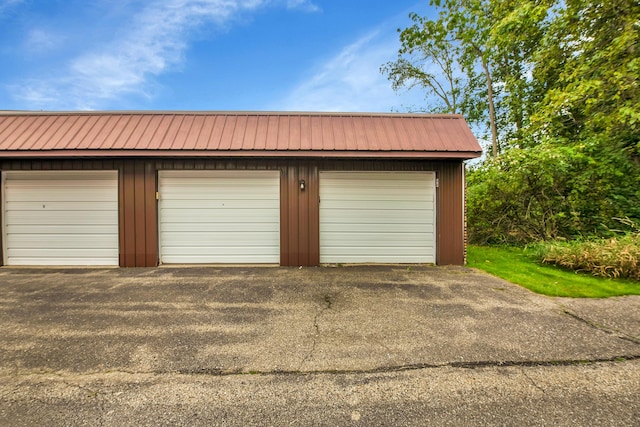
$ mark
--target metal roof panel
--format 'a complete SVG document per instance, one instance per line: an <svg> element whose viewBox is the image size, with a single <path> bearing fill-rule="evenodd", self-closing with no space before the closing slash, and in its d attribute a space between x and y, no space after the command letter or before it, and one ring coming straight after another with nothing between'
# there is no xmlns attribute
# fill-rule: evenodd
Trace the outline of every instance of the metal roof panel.
<svg viewBox="0 0 640 427"><path fill-rule="evenodd" d="M356 152L366 157L372 154L390 157L426 157L435 153L459 153L463 156L478 157L482 150L461 115L448 115L377 113L211 112L0 112L0 155L40 152L44 155L61 152L70 157L87 155L88 150L115 157L118 152L134 152L151 156L160 152L190 152L194 155L212 151L219 151L237 154L245 151L254 155L290 155L297 152L302 156L309 156L310 151L352 158Z"/></svg>

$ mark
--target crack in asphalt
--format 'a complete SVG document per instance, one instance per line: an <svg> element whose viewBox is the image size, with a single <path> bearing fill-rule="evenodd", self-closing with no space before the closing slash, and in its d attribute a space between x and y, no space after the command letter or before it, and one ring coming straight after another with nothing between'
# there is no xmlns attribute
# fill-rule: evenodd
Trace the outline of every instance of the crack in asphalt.
<svg viewBox="0 0 640 427"><path fill-rule="evenodd" d="M605 358L582 359L546 360L479 361L434 363L421 363L379 367L367 369L346 369L312 370L307 371L299 370L272 370L266 371L254 370L211 368L139 371L117 370L76 373L72 374L76 376L88 376L104 374L153 375L167 375L171 374L188 375L197 375L217 377L244 376L244 375L271 376L341 375L358 374L378 374L431 369L453 368L458 369L472 369L514 367L526 368L537 367L557 367L593 365L605 363L621 363L640 360L640 354L634 355L621 355ZM10 376L32 376L36 375L63 378L69 374L61 372L43 372L25 373ZM538 387L534 382L534 386Z"/></svg>
<svg viewBox="0 0 640 427"><path fill-rule="evenodd" d="M462 369L496 368L507 367L523 367L527 368L548 366L552 367L561 366L570 366L593 365L599 363L618 363L636 360L640 360L640 354L591 359L546 360L518 360L496 361L458 362L434 363L418 363L406 365L386 366L368 369L340 369L318 370L302 371L298 370L290 371L283 370L265 371L252 371L248 372L239 370L222 373L220 376L235 375L244 375L248 374L257 375L298 375L321 374L374 374L392 372L415 371L423 369L455 368ZM177 371L181 374L197 374L197 372L183 371Z"/></svg>
<svg viewBox="0 0 640 427"><path fill-rule="evenodd" d="M210 375L221 376L244 375L293 375L328 374L366 374L387 373L431 369L447 368L472 369L502 367L550 367L573 366L590 365L602 363L620 363L629 361L640 360L640 354L636 355L623 355L606 358L584 359L551 360L495 361L451 362L436 364L423 363L380 367L368 369L350 369L318 370L303 371L299 370L250 371L238 370L208 372L208 370L180 370L174 373L188 375Z"/></svg>
<svg viewBox="0 0 640 427"><path fill-rule="evenodd" d="M303 358L298 366L298 370L300 370L304 364L308 361L315 351L317 345L317 341L320 334L319 320L322 314L326 311L331 309L333 304L333 296L328 294L324 296L324 300L325 306L320 309L315 315L313 321L313 325L315 332L311 348L307 354Z"/></svg>
<svg viewBox="0 0 640 427"><path fill-rule="evenodd" d="M638 345L640 345L640 339L615 329L609 328L603 325L601 325L589 319L580 316L572 312L566 307L564 305L560 304L563 314L567 315L570 317L595 329L606 333L622 340L628 341Z"/></svg>
<svg viewBox="0 0 640 427"><path fill-rule="evenodd" d="M520 370L523 376L527 379L528 379L531 384L537 389L543 393L546 393L546 391L534 381L534 379L530 376L528 374L524 368L521 368Z"/></svg>

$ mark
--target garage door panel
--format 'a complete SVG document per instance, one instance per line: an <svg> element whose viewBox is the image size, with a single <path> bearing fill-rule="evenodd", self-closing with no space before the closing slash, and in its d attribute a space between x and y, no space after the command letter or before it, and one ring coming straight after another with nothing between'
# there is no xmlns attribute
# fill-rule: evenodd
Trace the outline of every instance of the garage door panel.
<svg viewBox="0 0 640 427"><path fill-rule="evenodd" d="M234 181L238 178L245 182L259 182L263 179L272 179L274 174L279 175L279 171L275 170L259 170L237 169L218 170L208 169L203 169L199 170L164 170L160 172L163 178L179 178L180 182L187 182L190 180L197 183L202 183L201 178L208 179L215 176L217 182L228 180Z"/></svg>
<svg viewBox="0 0 640 427"><path fill-rule="evenodd" d="M432 191L424 186L434 181L428 180L424 180L420 182L416 182L412 180L407 180L388 182L390 181L376 179L370 175L367 179L350 179L343 176L342 178L332 177L334 179L349 180L353 185L358 187L359 191L365 194L369 194L374 193L379 190L391 192L395 192L397 191L406 195L417 196L413 194L416 189L426 190L428 192ZM349 189L344 187L337 182L330 182L325 187L325 189L330 189L335 191L339 195L349 191Z"/></svg>
<svg viewBox="0 0 640 427"><path fill-rule="evenodd" d="M265 183L264 180L273 177L273 170L266 173L259 171L242 171L238 173L230 171L209 171L202 173L195 173L191 177L186 177L180 174L187 171L180 171L173 174L163 173L164 178L175 178L180 180L176 187L191 188L219 188L225 190L242 187L248 185L254 186L259 185L267 186L272 183ZM216 182L208 183L202 181L211 178L211 173L220 173L224 172L227 176L218 176ZM249 177L245 174L255 172L254 177Z"/></svg>
<svg viewBox="0 0 640 427"><path fill-rule="evenodd" d="M405 223L393 224L393 227L386 223L359 223L355 222L351 223L344 223L322 224L319 231L324 234L331 233L335 233L342 235L345 233L369 233L372 226L381 228L386 227L388 231L392 231L398 233L408 233L415 234L418 227L426 226L430 230L433 223L428 221L425 221L421 223Z"/></svg>
<svg viewBox="0 0 640 427"><path fill-rule="evenodd" d="M60 199L53 201L46 200L14 202L8 201L6 204L8 210L15 211L39 212L46 211L70 211L74 212L93 211L111 211L118 208L117 200L113 201L91 201L87 200L83 201L67 201Z"/></svg>
<svg viewBox="0 0 640 427"><path fill-rule="evenodd" d="M71 265L78 266L114 266L111 252L84 251L82 252L66 252L60 253L61 257L53 257L48 254L39 257L32 254L28 254L23 257L17 255L12 257L12 265L33 266L67 266ZM70 259L77 260L70 264Z"/></svg>
<svg viewBox="0 0 640 427"><path fill-rule="evenodd" d="M363 183L366 185L371 185L377 180L381 181L379 185L390 185L398 181L415 183L420 182L432 182L436 179L432 172L408 172L386 171L321 171L326 176L330 175L330 178L334 181L331 183L327 183L327 187L332 184L338 186L337 182L343 182L346 180L353 182ZM417 175L421 175L419 181L415 179Z"/></svg>
<svg viewBox="0 0 640 427"><path fill-rule="evenodd" d="M397 245L400 241L403 246L424 246L425 240L434 237L429 233L411 233L389 232L383 233L376 233L376 238L375 242L380 246L390 246ZM371 238L370 233L366 232L359 233L349 232L327 232L323 234L325 244L332 246L338 243L345 246L371 245Z"/></svg>
<svg viewBox="0 0 640 427"><path fill-rule="evenodd" d="M231 201L233 200L240 201L244 200L255 201L261 200L266 201L272 201L271 194L279 189L268 186L259 186L255 185L251 186L252 192L243 194L237 194L241 191L247 191L247 187L236 187L232 190L227 188L219 192L214 191L210 188L203 188L203 191L195 191L195 188L188 188L180 189L176 188L169 191L164 191L162 195L174 200L193 201Z"/></svg>
<svg viewBox="0 0 640 427"><path fill-rule="evenodd" d="M320 260L324 263L356 262L363 263L371 262L418 263L435 262L435 173L429 172L320 172Z"/></svg>
<svg viewBox="0 0 640 427"><path fill-rule="evenodd" d="M11 254L17 258L25 258L29 257L45 259L48 257L52 259L86 258L86 259L99 258L106 258L112 255L109 248L105 248L101 249L97 248L71 248L67 249L61 248L56 249L57 256L52 256L48 248L25 248L23 249L15 249L15 251Z"/></svg>
<svg viewBox="0 0 640 427"><path fill-rule="evenodd" d="M425 212L421 215L416 215L416 212L408 211L401 212L388 210L362 211L342 209L343 210L331 210L321 206L321 210L324 214L321 220L321 227L330 224L387 224L391 221L399 223L417 223L432 224L434 221L434 215L433 211Z"/></svg>
<svg viewBox="0 0 640 427"><path fill-rule="evenodd" d="M377 210L390 210L394 211L403 210L428 210L433 208L433 203L426 200L393 200L391 197L384 200L364 200L356 198L345 198L341 199L321 200L324 209L335 209L357 211L376 209ZM348 207L345 206L345 202L348 202ZM392 206L389 205L392 201Z"/></svg>
<svg viewBox="0 0 640 427"><path fill-rule="evenodd" d="M238 245L249 246L257 241L266 242L270 243L269 247L272 248L278 245L279 241L279 234L276 232L248 232L229 231L225 232L163 232L162 235L165 241L170 240L174 246L190 246L204 248L212 246L230 247Z"/></svg>
<svg viewBox="0 0 640 427"><path fill-rule="evenodd" d="M221 198L216 200L208 199L181 199L175 198L172 200L182 200L178 209L181 210L189 209L193 210L218 209L222 211L235 210L239 211L244 210L251 211L255 209L279 209L279 200L268 199L262 200L258 198L246 200L238 200ZM163 197L168 197L165 193Z"/></svg>
<svg viewBox="0 0 640 427"><path fill-rule="evenodd" d="M391 194L386 195L386 200L390 201L405 202L421 202L426 203L431 202L432 195L426 194L422 194L418 195L410 193L405 195L399 192L394 192ZM332 201L340 201L338 202L346 201L377 201L381 191L377 191L370 194L364 194L360 193L356 194L351 194L347 193L341 194L333 194Z"/></svg>
<svg viewBox="0 0 640 427"><path fill-rule="evenodd" d="M168 222L163 224L163 233L173 233L171 232L182 233L191 232L194 224L190 223ZM260 223L254 222L245 222L242 229L246 232L273 232L273 226L271 222L264 222ZM213 232L223 232L228 231L228 224L225 222L204 222L199 224L200 233Z"/></svg>
<svg viewBox="0 0 640 427"><path fill-rule="evenodd" d="M170 256L189 256L213 259L212 257L224 256L247 257L255 255L262 256L270 256L272 250L272 246L257 247L253 245L236 245L232 246L226 245L219 246L213 245L203 245L201 246L174 246L170 248L167 248L165 255ZM205 255L203 250L207 250Z"/></svg>
<svg viewBox="0 0 640 427"><path fill-rule="evenodd" d="M25 249L33 249L34 253L45 243L49 251L53 250L57 251L61 249L73 248L78 249L108 249L112 247L113 242L110 234L104 235L66 234L43 234L39 235L33 234L20 234L14 235L8 232L8 236L12 242L12 249L16 250Z"/></svg>
<svg viewBox="0 0 640 427"><path fill-rule="evenodd" d="M213 209L180 209L182 208L168 209L161 209L161 214L165 223L181 223L185 224L198 223L223 223L236 222L244 224L251 223L264 223L273 224L276 218L279 218L279 209L261 209L259 215L257 209L223 209L219 210Z"/></svg>
<svg viewBox="0 0 640 427"><path fill-rule="evenodd" d="M249 256L242 254L233 254L223 253L225 254L207 255L191 254L174 256L170 255L163 256L163 262L169 264L270 264L274 263L272 254L262 255L253 254Z"/></svg>
<svg viewBox="0 0 640 427"><path fill-rule="evenodd" d="M9 211L6 215L6 223L8 228L14 225L39 225L43 224L56 225L81 225L85 224L106 225L111 225L116 227L111 227L111 232L117 232L117 217L113 212L117 212L117 208L112 211L96 211L86 210L81 212L73 211L16 211Z"/></svg>
<svg viewBox="0 0 640 427"><path fill-rule="evenodd" d="M75 223L70 225L66 225L54 224L56 225L30 224L25 225L15 224L7 227L6 234L23 234L27 235L32 234L36 235L41 234L54 234L59 233L64 235L77 234L87 235L92 233L97 235L110 234L113 232L113 227L111 224L99 225L94 224L88 225L77 224Z"/></svg>
<svg viewBox="0 0 640 427"><path fill-rule="evenodd" d="M381 192L386 194L386 196L392 199L399 199L414 198L423 199L434 193L424 186L431 184L425 181L416 186L415 183L409 183L406 185L385 186L383 182L379 184L374 184L368 183L367 186L360 186L360 182L350 182L352 188L358 188L358 192L354 194L347 188L337 185L325 187L325 191L329 190L334 197L341 198L352 196L369 198L373 196L374 200Z"/></svg>
<svg viewBox="0 0 640 427"><path fill-rule="evenodd" d="M340 256L343 260L347 259L362 258L370 255L367 252L367 255L359 255L357 254L366 251L375 256L381 257L389 255L390 256L415 256L415 249L427 250L431 248L431 246L371 246L359 246L337 246L333 247L335 251L335 256ZM343 261L334 261L338 263Z"/></svg>
<svg viewBox="0 0 640 427"><path fill-rule="evenodd" d="M174 178L180 180L173 188L180 188L188 190L203 189L201 190L228 193L232 194L234 189L241 188L249 186L254 187L275 187L273 181L269 181L274 177L274 170L267 173L253 171L257 176L251 177L247 177L246 173L252 173L252 171L246 171L239 174L227 174L227 176L218 176L215 182L206 182L211 176L211 172L201 174L197 177L186 177L174 174L168 178L166 174L162 175L167 179ZM229 171L211 171L216 173Z"/></svg>
<svg viewBox="0 0 640 427"><path fill-rule="evenodd" d="M5 235L5 261L7 265L118 265L119 260L118 197L118 174L116 170L102 171L7 171L5 177L4 229Z"/></svg>
<svg viewBox="0 0 640 427"><path fill-rule="evenodd" d="M34 258L30 257L24 258L13 257L11 265L30 266L71 266L114 266L111 256L104 258L98 258L94 257L83 259L84 258L74 257L79 260L73 264L69 264L69 258L50 258L52 257Z"/></svg>
<svg viewBox="0 0 640 427"><path fill-rule="evenodd" d="M279 263L280 257L280 171L161 171L159 175L160 191L159 213L160 221L160 243L161 263Z"/></svg>
<svg viewBox="0 0 640 427"><path fill-rule="evenodd" d="M7 173L12 176L14 186L25 185L31 181L39 181L35 186L40 187L41 181L43 180L50 185L55 186L54 181L59 182L68 181L77 186L81 186L88 185L89 182L98 181L109 182L114 178L115 170L45 170L25 170L21 171L11 171ZM112 184L104 184L109 188ZM80 181L78 177L82 178Z"/></svg>
<svg viewBox="0 0 640 427"><path fill-rule="evenodd" d="M426 253L434 248L428 246L418 247L373 247L367 246L365 247L355 247L345 248L337 247L332 249L332 255L327 257L323 262L328 263L424 263L424 255L415 255L418 252ZM358 254L366 253L366 255L360 255Z"/></svg>
<svg viewBox="0 0 640 427"><path fill-rule="evenodd" d="M359 256L351 254L352 255L344 255L329 257L322 261L324 263L333 263L338 264L342 263L365 264L382 264L386 263L397 264L420 264L425 262L424 257L407 254L393 255L388 252L380 256L370 255L365 255Z"/></svg>
<svg viewBox="0 0 640 427"><path fill-rule="evenodd" d="M175 246L165 249L163 256L163 263L195 264L244 263L273 263L273 250L272 246L260 247L253 245L245 246Z"/></svg>
<svg viewBox="0 0 640 427"><path fill-rule="evenodd" d="M7 202L74 202L78 201L85 202L105 202L105 201L117 203L117 194L108 198L101 196L101 190L105 194L109 193L107 188L99 189L83 189L75 192L75 194L69 194L74 191L73 187L65 186L62 189L54 190L47 188L40 194L36 196L27 193L25 189L20 189L16 188L16 190L23 193L15 194L15 191L5 198Z"/></svg>
<svg viewBox="0 0 640 427"><path fill-rule="evenodd" d="M47 180L53 170L48 172L34 171L28 173L35 175L28 178L24 173L17 173L11 170L12 183L12 187L24 190L45 188L55 192L65 188L76 190L79 192L85 192L100 188L104 189L112 187L113 174L108 174L88 175L84 178L78 179L84 171L82 171L71 178L63 179L59 176L52 180Z"/></svg>

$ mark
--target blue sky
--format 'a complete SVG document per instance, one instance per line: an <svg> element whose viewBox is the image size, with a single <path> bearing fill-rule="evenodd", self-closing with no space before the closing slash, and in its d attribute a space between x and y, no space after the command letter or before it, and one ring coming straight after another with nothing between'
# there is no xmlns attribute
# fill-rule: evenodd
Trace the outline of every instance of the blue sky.
<svg viewBox="0 0 640 427"><path fill-rule="evenodd" d="M428 1L401 0L47 0L0 0L0 109L9 110L261 110L284 111L403 111L424 105L420 91L395 93L379 70L380 65L396 57L399 44L397 30L410 24L407 14L413 11L424 15L429 10Z"/></svg>

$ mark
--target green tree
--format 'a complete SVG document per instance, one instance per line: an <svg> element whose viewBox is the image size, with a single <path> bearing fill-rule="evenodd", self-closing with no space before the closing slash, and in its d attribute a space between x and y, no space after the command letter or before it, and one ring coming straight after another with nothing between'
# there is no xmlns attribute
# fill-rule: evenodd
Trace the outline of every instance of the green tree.
<svg viewBox="0 0 640 427"><path fill-rule="evenodd" d="M524 149L510 149L494 161L486 162L469 175L469 219L471 238L480 241L506 241L523 243L532 240L583 235L605 235L612 229L621 227L618 218L640 219L640 168L639 123L640 93L638 89L640 32L640 4L629 0L598 1L584 0L569 0L556 3L553 12L541 27L540 43L526 59L531 71L531 80L524 89L527 97L524 127L511 138L511 145Z"/></svg>
<svg viewBox="0 0 640 427"><path fill-rule="evenodd" d="M460 73L460 68L457 62L458 55L457 46L448 39L446 30L441 22L431 21L414 13L409 15L414 24L400 32L401 47L396 61L389 62L380 67L380 71L388 76L394 90L398 90L404 87L413 88L418 87L425 91L427 102L435 96L436 102L427 106L431 112L461 114L459 102L465 85Z"/></svg>
<svg viewBox="0 0 640 427"><path fill-rule="evenodd" d="M536 105L536 110L532 117L532 131L543 137L563 139L570 142L597 135L611 143L620 143L620 148L639 155L638 142L640 123L640 3L634 0L610 0L604 1L582 0L567 0L564 6L556 9L556 17L550 26L535 56L535 83L541 99Z"/></svg>
<svg viewBox="0 0 640 427"><path fill-rule="evenodd" d="M495 158L500 150L501 139L506 141L512 134L520 132L526 121L528 95L529 64L526 60L542 35L540 25L545 18L548 7L546 2L520 2L512 0L431 0L430 4L440 12L436 20L412 14L413 25L400 33L401 48L398 53L398 59L380 68L391 80L394 88L421 86L430 95L434 95L443 103L436 107L435 111L462 112L470 122L485 125L491 136L492 152Z"/></svg>
<svg viewBox="0 0 640 427"><path fill-rule="evenodd" d="M493 18L489 48L494 66L494 78L502 87L501 95L498 100L499 123L505 147L512 146L523 147L523 140L536 99L533 84L532 70L534 66L532 58L545 34L551 2L550 0L536 1L506 0L493 1L489 2Z"/></svg>
<svg viewBox="0 0 640 427"><path fill-rule="evenodd" d="M582 235L605 235L621 225L617 219L626 217L640 223L640 2L630 0L430 0L439 13L435 20L412 15L414 25L401 32L398 60L383 67L396 89L405 86L420 86L440 99L441 111L460 112L471 122L490 130L493 156L470 171L468 182L468 213L471 239L477 241L524 242Z"/></svg>
<svg viewBox="0 0 640 427"><path fill-rule="evenodd" d="M440 10L438 19L446 30L453 43L459 46L459 62L470 83L465 87L465 110L477 112L479 108L488 112L486 117L491 136L492 153L494 157L499 153L498 133L498 126L496 116L496 94L493 78L493 65L491 61L490 46L492 13L489 2L482 0L431 0L431 5L436 6ZM484 79L486 91L481 88Z"/></svg>
<svg viewBox="0 0 640 427"><path fill-rule="evenodd" d="M541 97L531 118L530 136L559 145L571 145L579 154L575 160L579 165L573 176L570 197L585 226L585 232L596 232L596 228L616 227L613 217L627 216L640 219L640 3L634 0L567 0L556 7L555 16L535 56L534 79Z"/></svg>

